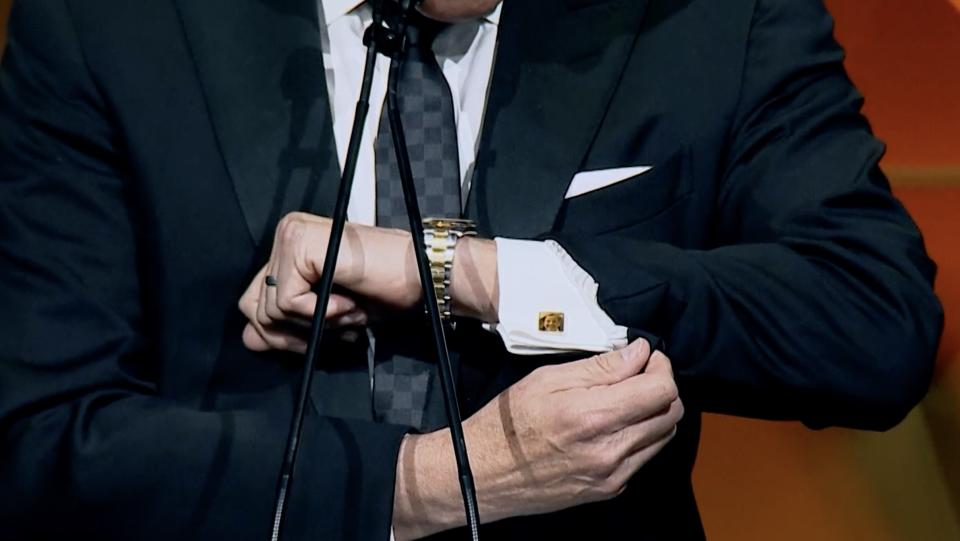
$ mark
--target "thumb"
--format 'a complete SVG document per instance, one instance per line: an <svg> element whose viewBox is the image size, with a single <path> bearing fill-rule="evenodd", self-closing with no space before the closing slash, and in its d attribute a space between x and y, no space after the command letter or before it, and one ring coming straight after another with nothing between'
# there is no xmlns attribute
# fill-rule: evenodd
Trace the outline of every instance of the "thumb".
<svg viewBox="0 0 960 541"><path fill-rule="evenodd" d="M602 385L610 385L636 375L643 371L650 357L650 345L645 339L639 339L621 349L593 356L589 358L564 365L566 372L568 388L577 387L586 387Z"/></svg>
<svg viewBox="0 0 960 541"><path fill-rule="evenodd" d="M672 378L674 376L671 361L663 352L657 350L652 353L645 369L645 373L650 374L664 374Z"/></svg>

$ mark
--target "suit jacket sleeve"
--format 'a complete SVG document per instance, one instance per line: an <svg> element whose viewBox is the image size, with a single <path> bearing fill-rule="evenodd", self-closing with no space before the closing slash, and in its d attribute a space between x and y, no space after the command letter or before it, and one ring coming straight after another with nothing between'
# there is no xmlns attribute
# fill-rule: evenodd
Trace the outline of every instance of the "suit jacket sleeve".
<svg viewBox="0 0 960 541"><path fill-rule="evenodd" d="M128 202L138 197L127 173L130 158L123 148L119 131L110 121L109 109L88 74L66 8L57 0L16 3L0 79L0 454L0 539L83 537L110 539L264 539L270 532L273 499L289 418L272 418L261 411L198 411L161 397L156 384L156 353L146 332L151 320L141 301L151 296L137 270L149 265L150 255L139 253ZM306 425L285 537L290 539L389 538L395 470L395 457L405 429L315 416Z"/></svg>
<svg viewBox="0 0 960 541"><path fill-rule="evenodd" d="M599 283L599 302L618 324L664 337L687 401L708 410L766 418L801 419L811 426L838 425L876 429L893 426L920 400L928 386L942 323L942 310L931 289L936 267L925 254L921 234L890 190L878 164L884 149L860 113L862 100L844 72L842 51L832 37L832 21L819 1L761 0L757 4L746 49L738 109L730 127L725 159L714 182L719 183L710 249L688 250L642 239L607 236L595 238L563 234L554 236Z"/></svg>

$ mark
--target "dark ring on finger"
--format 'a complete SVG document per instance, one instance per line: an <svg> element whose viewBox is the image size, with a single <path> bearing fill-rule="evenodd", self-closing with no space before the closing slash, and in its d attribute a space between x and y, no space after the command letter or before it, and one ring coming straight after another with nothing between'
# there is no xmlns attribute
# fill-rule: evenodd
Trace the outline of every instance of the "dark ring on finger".
<svg viewBox="0 0 960 541"><path fill-rule="evenodd" d="M268 286L273 287L278 285L278 281L275 275L266 275L265 278L265 284Z"/></svg>

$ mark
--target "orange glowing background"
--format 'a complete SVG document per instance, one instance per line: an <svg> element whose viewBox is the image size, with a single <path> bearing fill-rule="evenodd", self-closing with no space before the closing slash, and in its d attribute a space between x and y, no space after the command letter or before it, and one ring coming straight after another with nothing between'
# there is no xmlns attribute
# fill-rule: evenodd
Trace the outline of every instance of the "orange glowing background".
<svg viewBox="0 0 960 541"><path fill-rule="evenodd" d="M712 415L705 416L702 445L694 480L708 537L714 541L840 541L867 539L874 541L955 541L960 539L960 328L956 314L960 313L960 149L960 0L825 0L837 20L837 37L848 51L848 71L866 97L865 110L879 136L889 144L883 164L898 194L923 230L929 251L940 267L936 289L946 308L946 327L938 362L937 378L927 399L900 426L884 435L836 429L812 432L794 423L772 423ZM4 23L11 0L0 0L0 23ZM3 41L5 24L0 24L0 48Z"/></svg>

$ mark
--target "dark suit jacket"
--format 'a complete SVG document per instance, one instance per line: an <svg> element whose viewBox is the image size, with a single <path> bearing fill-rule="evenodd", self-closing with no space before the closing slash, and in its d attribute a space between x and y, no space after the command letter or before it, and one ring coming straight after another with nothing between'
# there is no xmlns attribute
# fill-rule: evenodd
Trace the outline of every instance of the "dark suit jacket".
<svg viewBox="0 0 960 541"><path fill-rule="evenodd" d="M268 535L275 482L298 372L296 358L245 351L236 300L266 255L275 223L287 211L331 212L338 176L313 0L21 0L14 7L0 89L0 538L25 539L97 533L101 539L256 539ZM622 497L545 517L507 520L486 530L496 539L530 534L565 538L582 526L599 538L686 539L703 536L690 485L700 410L875 429L893 426L925 393L942 321L931 286L935 270L917 230L876 166L883 150L859 112L861 98L846 76L830 18L817 0L508 0L504 6L498 52L468 212L486 236L557 239L600 284L599 303L619 324L664 338L689 412L676 440L640 473ZM370 422L365 365L346 347L331 351L318 375L289 516L288 539L387 538L396 452L404 429ZM511 358L494 337L465 324L452 340L459 355L463 406L468 413L537 365L558 359ZM568 201L562 198L575 171L652 164L648 174Z"/></svg>

